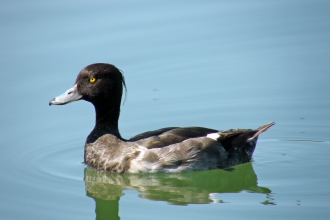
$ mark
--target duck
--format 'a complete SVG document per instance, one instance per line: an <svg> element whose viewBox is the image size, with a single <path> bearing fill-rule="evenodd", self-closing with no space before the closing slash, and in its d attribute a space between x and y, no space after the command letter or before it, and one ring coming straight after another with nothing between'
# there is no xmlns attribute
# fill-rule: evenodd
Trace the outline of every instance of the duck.
<svg viewBox="0 0 330 220"><path fill-rule="evenodd" d="M180 172L215 169L225 169L240 164L250 162L256 146L259 135L269 129L276 122L270 122L263 125L256 129L236 129L220 130L201 127L167 127L156 130L143 132L128 139L124 139L119 132L118 123L123 92L127 90L124 75L116 66L106 63L95 63L87 66L80 71L73 86L65 92L49 101L49 105L62 105L80 100L84 100L94 105L96 118L94 128L87 137L84 147L84 163L89 167L101 171L115 173L152 173L163 172L167 173Z"/></svg>

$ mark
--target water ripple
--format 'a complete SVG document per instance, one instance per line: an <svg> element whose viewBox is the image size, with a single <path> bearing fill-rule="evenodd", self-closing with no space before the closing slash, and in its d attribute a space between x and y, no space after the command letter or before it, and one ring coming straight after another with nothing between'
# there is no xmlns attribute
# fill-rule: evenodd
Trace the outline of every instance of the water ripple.
<svg viewBox="0 0 330 220"><path fill-rule="evenodd" d="M66 193L70 193L70 188L82 181L83 177L83 170L85 166L82 164L83 158L83 142L77 140L77 134L62 140L54 140L54 138L47 138L43 137L43 143L27 138L18 139L13 145L22 151L14 152L10 147L6 147L2 152L6 157L3 164L12 166L11 172L4 176L6 180L16 184L41 189L53 190L66 189ZM29 148L23 148L22 145L33 146Z"/></svg>

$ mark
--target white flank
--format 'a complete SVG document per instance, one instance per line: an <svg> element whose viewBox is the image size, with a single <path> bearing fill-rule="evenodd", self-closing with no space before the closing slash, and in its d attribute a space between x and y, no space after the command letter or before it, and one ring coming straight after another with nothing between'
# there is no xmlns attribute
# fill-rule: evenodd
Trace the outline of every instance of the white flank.
<svg viewBox="0 0 330 220"><path fill-rule="evenodd" d="M132 173L148 172L148 170L146 166L145 165L142 160L145 154L148 149L142 146L138 146L138 150L140 150L140 154L135 158L131 161L131 165L129 171L127 172Z"/></svg>
<svg viewBox="0 0 330 220"><path fill-rule="evenodd" d="M210 133L212 134L208 134L206 137L216 140L218 140L218 139L220 136L220 134L216 133Z"/></svg>

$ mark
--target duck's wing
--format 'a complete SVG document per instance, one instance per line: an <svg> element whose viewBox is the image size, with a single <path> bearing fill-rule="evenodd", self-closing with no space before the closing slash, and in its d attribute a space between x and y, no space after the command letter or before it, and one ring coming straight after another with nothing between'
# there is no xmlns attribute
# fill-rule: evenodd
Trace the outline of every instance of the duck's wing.
<svg viewBox="0 0 330 220"><path fill-rule="evenodd" d="M207 128L199 127L167 127L169 128L164 128L152 131L145 132L137 135L129 139L129 141L133 141L139 144L139 145L144 146L149 149L155 148L159 148L181 142L191 138L205 137L209 134L214 133L219 131Z"/></svg>
<svg viewBox="0 0 330 220"><path fill-rule="evenodd" d="M147 150L142 150L138 157L134 158L131 172L177 172L193 170L198 170L220 168L224 168L247 162L251 160L257 141L258 135L274 125L274 121L263 125L257 129L233 129L221 131L216 131L212 129L195 127L183 128L176 128L167 131L158 136L154 136L139 140L135 142L148 148Z"/></svg>
<svg viewBox="0 0 330 220"><path fill-rule="evenodd" d="M163 128L151 131L144 132L136 135L130 138L129 141L137 141L139 140L148 138L154 136L158 136L164 133L165 132L178 128L179 127L165 127L167 128Z"/></svg>

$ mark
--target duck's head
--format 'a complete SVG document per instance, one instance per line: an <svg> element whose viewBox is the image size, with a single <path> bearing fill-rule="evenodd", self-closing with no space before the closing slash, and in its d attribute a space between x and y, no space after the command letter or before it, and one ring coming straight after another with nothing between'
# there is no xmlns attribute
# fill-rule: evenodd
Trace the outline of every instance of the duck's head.
<svg viewBox="0 0 330 220"><path fill-rule="evenodd" d="M122 95L123 87L127 88L126 87L124 77L120 70L113 65L104 63L96 63L87 66L81 70L77 77L73 87L68 90L64 93L50 100L49 105L63 105L75 101L82 99L93 103L95 107L99 105L105 106L109 104L113 106L120 105Z"/></svg>

